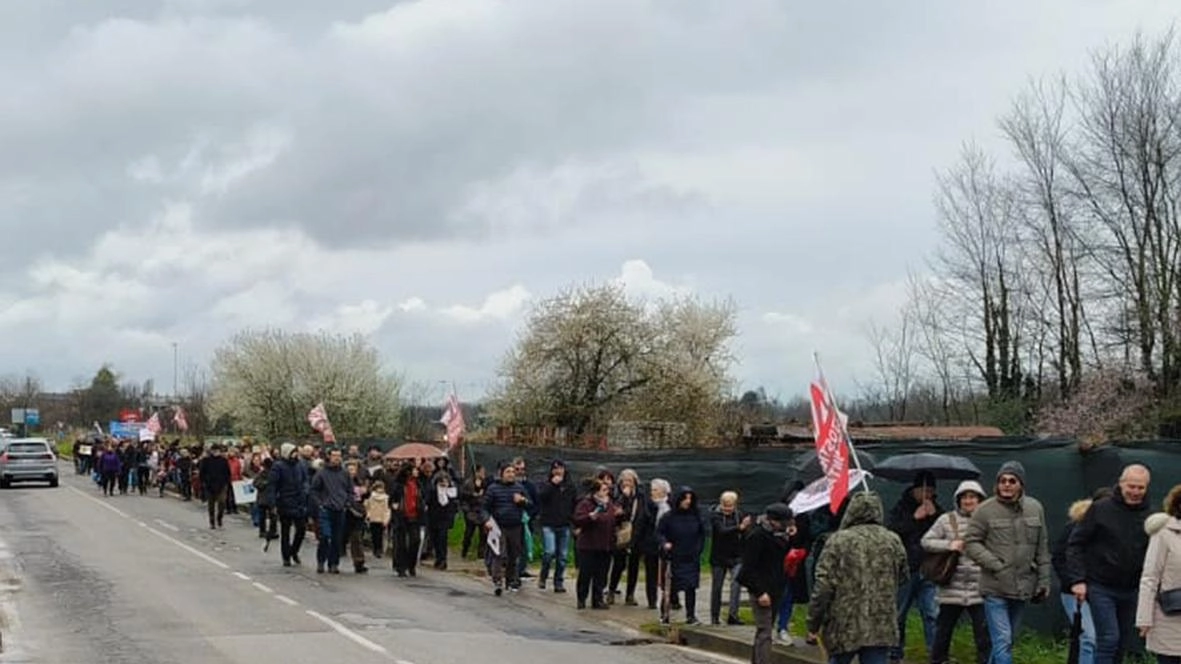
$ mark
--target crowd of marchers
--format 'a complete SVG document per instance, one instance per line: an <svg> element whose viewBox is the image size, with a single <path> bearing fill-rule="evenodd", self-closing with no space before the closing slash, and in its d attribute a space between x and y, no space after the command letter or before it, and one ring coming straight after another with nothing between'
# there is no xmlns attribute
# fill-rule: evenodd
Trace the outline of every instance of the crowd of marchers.
<svg viewBox="0 0 1181 664"><path fill-rule="evenodd" d="M1018 462L1003 463L990 493L976 480L959 483L948 511L940 505L935 478L921 473L887 513L876 493L855 490L838 506L795 515L788 506L799 484L787 487L781 500L753 513L742 508L737 491L725 491L707 508L693 490L657 477L645 482L632 470L597 469L591 476L575 478L558 459L533 477L521 457L501 463L491 474L479 465L462 478L446 458L393 460L374 447L366 451L287 443L274 448L240 449L107 441L85 458L76 454L79 473L90 473L108 496L174 487L182 499L205 501L210 528L222 528L225 512L235 512L233 482L249 481L257 499L248 507L265 552L276 539L283 566L302 565L304 539L315 538L315 571L338 575L345 555L357 574L369 573L368 560L388 558L397 577L415 576L421 560L447 570L450 534L458 519L462 524L458 554L484 561L495 596L522 591L527 579L540 591L567 593L567 562L577 567L573 599L578 609L609 610L616 604L656 611L665 623L682 611L685 624L699 624L697 592L708 569L708 619L713 626L739 625L742 588L747 590L755 628L752 663L769 663L773 641L821 643L832 664L899 662L905 649L907 616L914 608L920 616L929 663L948 663L953 631L964 617L973 631L977 664L1010 664L1026 607L1050 600L1051 573L1057 574L1064 612L1079 625L1080 664L1121 662L1144 638L1160 664L1181 664L1181 485L1169 491L1161 514L1150 509L1148 468L1135 464L1124 469L1117 485L1069 507L1070 521L1062 533L1047 533L1042 505L1029 493L1025 471ZM807 606L806 633L792 636L790 619L796 604ZM933 579L931 560L943 561L943 573ZM536 547L541 552L539 566L529 560Z"/></svg>

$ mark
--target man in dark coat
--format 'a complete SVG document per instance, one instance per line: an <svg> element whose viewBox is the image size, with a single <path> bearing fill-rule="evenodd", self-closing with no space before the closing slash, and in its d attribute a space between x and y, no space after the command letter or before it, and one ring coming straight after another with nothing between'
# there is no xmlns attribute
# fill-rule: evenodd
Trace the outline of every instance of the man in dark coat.
<svg viewBox="0 0 1181 664"><path fill-rule="evenodd" d="M751 664L769 664L771 656L772 638L776 615L786 583L784 560L790 547L788 529L793 521L792 511L786 504L774 503L765 508L763 519L751 529L742 552L738 583L747 589L750 595L756 628Z"/></svg>
<svg viewBox="0 0 1181 664"><path fill-rule="evenodd" d="M221 444L216 444L211 447L208 455L201 459L198 468L198 474L203 493L206 499L210 529L223 527L223 518L226 508L227 496L231 483L231 471L228 460L223 456Z"/></svg>
<svg viewBox="0 0 1181 664"><path fill-rule="evenodd" d="M486 490L483 503L482 520L490 533L497 526L501 532L500 553L493 562L492 573L495 595L500 596L506 586L512 593L520 590L520 581L518 564L523 552L524 540L523 529L530 504L527 489L516 479L516 468L511 464L503 464L500 469L499 481L490 484Z"/></svg>
<svg viewBox="0 0 1181 664"><path fill-rule="evenodd" d="M935 584L921 575L919 569L925 554L921 542L922 538L944 511L936 502L936 484L934 476L927 471L917 474L909 491L904 492L889 514L887 526L898 535L907 551L907 558L910 575L909 582L900 589L897 600L899 628L899 643L890 653L891 661L901 661L905 645L907 616L912 606L917 606L922 621L925 643L929 651L934 642L938 608Z"/></svg>
<svg viewBox="0 0 1181 664"><path fill-rule="evenodd" d="M564 581L567 558L571 539L571 525L577 499L577 489L573 481L569 478L565 464L560 460L554 460L550 466L549 478L538 489L540 518L543 541L543 556L540 576L538 584L540 589L545 589L551 568L553 572L553 587L555 593L565 593Z"/></svg>
<svg viewBox="0 0 1181 664"><path fill-rule="evenodd" d="M669 562L669 570L671 574L671 596L668 601L675 603L673 599L683 592L687 626L701 624L696 615L696 592L700 582L700 561L707 536L707 526L699 510L697 496L690 487L682 487L676 494L671 511L658 522L657 531L661 552Z"/></svg>
<svg viewBox="0 0 1181 664"><path fill-rule="evenodd" d="M306 532L309 498L309 481L306 468L299 456L296 446L291 443L283 443L280 448L280 460L273 464L267 485L268 501L274 508L279 517L280 527L281 555L284 567L300 564L299 554Z"/></svg>

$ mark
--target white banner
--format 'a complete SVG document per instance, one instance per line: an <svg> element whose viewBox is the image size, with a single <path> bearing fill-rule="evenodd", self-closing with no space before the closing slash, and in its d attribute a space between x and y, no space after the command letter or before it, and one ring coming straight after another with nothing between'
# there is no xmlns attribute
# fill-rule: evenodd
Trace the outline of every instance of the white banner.
<svg viewBox="0 0 1181 664"><path fill-rule="evenodd" d="M242 480L240 481L232 482L235 503L239 505L250 504L256 502L257 497L257 493L251 480Z"/></svg>
<svg viewBox="0 0 1181 664"><path fill-rule="evenodd" d="M829 504L830 489L827 477L821 477L798 492L789 506L796 515L812 511ZM856 469L850 469L849 486L850 492L864 481L866 476L873 475Z"/></svg>

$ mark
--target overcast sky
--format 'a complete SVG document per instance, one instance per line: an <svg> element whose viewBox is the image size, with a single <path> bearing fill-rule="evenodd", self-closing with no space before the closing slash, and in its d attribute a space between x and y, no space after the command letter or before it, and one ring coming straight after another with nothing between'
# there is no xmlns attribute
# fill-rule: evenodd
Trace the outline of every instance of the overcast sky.
<svg viewBox="0 0 1181 664"><path fill-rule="evenodd" d="M34 373L52 390L85 381L105 362L128 378L172 389L174 341L184 365L205 365L217 345L242 328L326 329L370 335L390 366L427 385L455 380L463 397L486 390L530 303L572 282L620 280L639 296L686 292L735 299L740 311L736 374L742 386L787 396L802 392L811 375L810 351L820 350L835 388L844 392L871 375L865 323L888 323L903 298L907 268L920 268L933 243L933 171L951 163L965 139L996 145L995 119L1031 76L1083 70L1091 49L1170 25L1181 11L1174 1L831 2L660 0L7 0L0 4L0 222L5 250L0 269L0 373Z"/></svg>

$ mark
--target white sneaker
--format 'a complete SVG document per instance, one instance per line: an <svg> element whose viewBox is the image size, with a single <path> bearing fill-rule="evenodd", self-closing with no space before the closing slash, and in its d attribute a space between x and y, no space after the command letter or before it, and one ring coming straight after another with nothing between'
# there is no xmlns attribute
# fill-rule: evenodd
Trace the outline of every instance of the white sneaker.
<svg viewBox="0 0 1181 664"><path fill-rule="evenodd" d="M777 632L777 638L781 644L789 647L794 645L794 640L790 634L787 630L781 630Z"/></svg>

